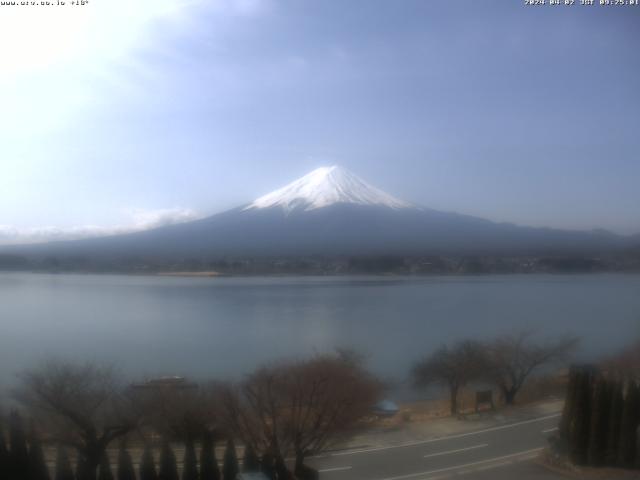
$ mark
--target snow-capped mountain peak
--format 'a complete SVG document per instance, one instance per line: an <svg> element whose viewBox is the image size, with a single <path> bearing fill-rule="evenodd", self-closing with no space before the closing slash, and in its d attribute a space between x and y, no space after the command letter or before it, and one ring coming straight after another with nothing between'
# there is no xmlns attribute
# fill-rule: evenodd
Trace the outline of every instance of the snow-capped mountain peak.
<svg viewBox="0 0 640 480"><path fill-rule="evenodd" d="M244 210L280 207L287 212L297 209L308 211L339 203L344 203L362 205L374 205L397 209L414 207L409 203L398 199L370 185L348 170L338 166L319 168L283 187L257 199L247 206Z"/></svg>

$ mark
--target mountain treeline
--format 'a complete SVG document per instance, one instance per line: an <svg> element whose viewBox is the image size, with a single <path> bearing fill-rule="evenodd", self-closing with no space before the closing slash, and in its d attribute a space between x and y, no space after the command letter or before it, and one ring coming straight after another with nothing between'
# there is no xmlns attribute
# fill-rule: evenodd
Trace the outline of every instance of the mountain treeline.
<svg viewBox="0 0 640 480"><path fill-rule="evenodd" d="M409 257L393 255L327 256L243 257L216 258L212 257L171 258L134 256L112 257L94 257L83 255L69 255L29 256L13 254L0 254L0 271L71 272L146 274L180 272L214 272L225 275L293 274L298 275L383 274L497 274L520 273L585 273L615 271L640 272L640 253L635 254L592 257L576 256L518 257L496 256L429 256Z"/></svg>

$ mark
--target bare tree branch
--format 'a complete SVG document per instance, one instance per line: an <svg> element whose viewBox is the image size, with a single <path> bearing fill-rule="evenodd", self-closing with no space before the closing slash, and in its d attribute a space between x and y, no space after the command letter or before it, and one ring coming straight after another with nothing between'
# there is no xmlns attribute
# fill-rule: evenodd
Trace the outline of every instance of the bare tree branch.
<svg viewBox="0 0 640 480"><path fill-rule="evenodd" d="M416 386L426 386L432 384L438 384L446 386L449 390L450 396L450 410L452 415L458 414L458 391L471 381L478 378L484 373L485 363L484 347L480 343L473 341L462 341L450 346L444 345L420 362L415 365L412 372Z"/></svg>
<svg viewBox="0 0 640 480"><path fill-rule="evenodd" d="M94 480L102 454L111 441L126 434L135 427L137 420L132 410L127 408L123 391L112 368L88 363L82 365L58 361L50 361L37 368L27 371L21 376L22 384L15 393L16 398L29 410L33 418L42 423L46 431L51 432L52 440L75 448L82 459L85 467L80 480Z"/></svg>
<svg viewBox="0 0 640 480"><path fill-rule="evenodd" d="M543 366L565 361L577 345L578 339L574 337L565 337L557 340L544 343L534 343L533 338L533 332L525 330L514 334L501 336L488 344L487 349L487 377L499 387L507 404L513 404L518 393L532 373Z"/></svg>

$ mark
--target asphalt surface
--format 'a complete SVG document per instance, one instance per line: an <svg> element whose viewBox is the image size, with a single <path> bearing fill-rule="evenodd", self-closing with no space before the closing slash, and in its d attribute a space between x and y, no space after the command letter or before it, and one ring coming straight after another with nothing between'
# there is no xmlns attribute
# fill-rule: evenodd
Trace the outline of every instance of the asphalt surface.
<svg viewBox="0 0 640 480"><path fill-rule="evenodd" d="M470 479L539 480L561 478L532 462L547 444L547 438L556 430L560 414L554 414L534 419L501 425L485 429L400 445L336 452L330 455L309 459L308 463L319 470L321 480L432 480L463 475Z"/></svg>

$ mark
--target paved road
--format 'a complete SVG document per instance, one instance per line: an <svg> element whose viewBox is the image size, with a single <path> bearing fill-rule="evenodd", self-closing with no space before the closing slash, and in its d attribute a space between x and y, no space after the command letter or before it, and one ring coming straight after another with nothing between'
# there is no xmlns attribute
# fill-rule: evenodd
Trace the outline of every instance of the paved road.
<svg viewBox="0 0 640 480"><path fill-rule="evenodd" d="M432 480L465 474L474 479L505 479L532 480L558 478L529 461L538 455L541 449L547 445L547 437L555 432L560 414L554 414L538 418L440 438L421 441L396 446L372 448L339 452L309 460L309 464L319 469L323 480Z"/></svg>

